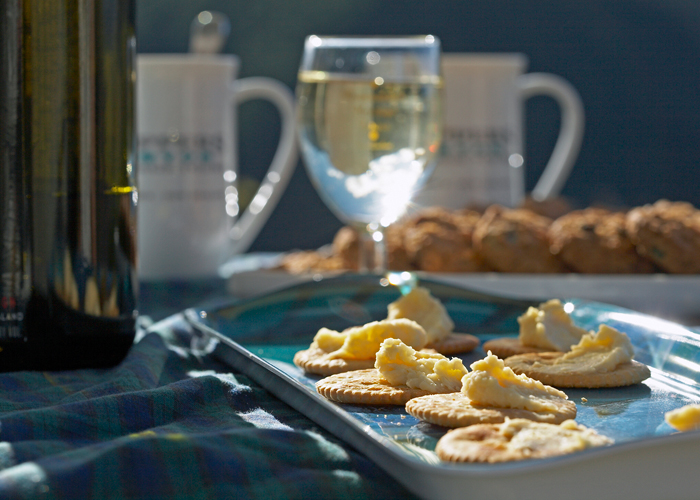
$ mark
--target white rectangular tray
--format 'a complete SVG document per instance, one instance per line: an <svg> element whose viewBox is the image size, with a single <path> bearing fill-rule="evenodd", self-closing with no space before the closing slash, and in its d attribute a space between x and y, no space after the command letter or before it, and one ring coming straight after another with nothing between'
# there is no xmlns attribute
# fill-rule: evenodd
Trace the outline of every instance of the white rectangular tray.
<svg viewBox="0 0 700 500"><path fill-rule="evenodd" d="M400 407L374 407L336 404L323 398L314 389L315 378L307 376L290 363L294 351L307 346L320 325L337 329L360 318L375 319L385 312L393 290L378 285L375 277L347 276L306 283L212 310L187 310L185 316L198 333L219 343L215 353L234 368L242 371L285 402L371 458L380 467L414 493L426 499L551 500L555 499L636 500L687 500L699 498L700 431L676 434L663 420L665 412L691 402L700 402L700 334L671 322L605 304L572 299L574 320L583 328L595 329L602 321L628 333L635 347L636 359L649 365L654 376L642 384L626 388L565 391L577 405L577 421L617 440L614 445L545 460L533 460L504 464L456 464L441 462L434 453L434 444L446 429L416 421ZM483 340L517 332L516 319L529 302L482 294L427 280L421 283L431 289L446 305L459 330L473 332ZM464 358L465 365L485 354L478 350Z"/></svg>

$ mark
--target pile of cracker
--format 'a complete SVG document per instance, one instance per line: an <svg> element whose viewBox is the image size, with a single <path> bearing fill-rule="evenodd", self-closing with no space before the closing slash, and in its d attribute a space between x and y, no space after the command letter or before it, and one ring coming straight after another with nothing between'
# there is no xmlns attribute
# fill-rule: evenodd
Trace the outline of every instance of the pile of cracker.
<svg viewBox="0 0 700 500"><path fill-rule="evenodd" d="M575 422L577 407L560 388L587 388L616 387L639 383L651 375L647 366L631 359L634 351L627 335L602 324L598 333L586 332L574 325L561 302L555 299L528 311L520 317L521 338L507 341L527 340L525 325L534 322L535 329L552 328L558 330L555 338L581 340L579 349L573 344L569 352L552 352L546 349L500 358L489 351L486 357L471 364L471 371L466 369L460 357L448 358L450 354L464 354L478 347L479 339L468 334L450 334L449 338L464 338L471 341L458 344L428 343L428 335L422 325L442 325L450 332L453 325L443 305L425 289L418 287L388 305L388 318L338 332L321 328L309 347L296 353L293 362L310 376L320 376L315 385L319 395L340 404L369 405L402 405L408 414L424 422L450 429L439 439L435 452L441 460L457 462L498 462L555 456L613 443L611 439ZM561 328L571 328L571 336L562 336Z"/></svg>
<svg viewBox="0 0 700 500"><path fill-rule="evenodd" d="M536 203L529 200L521 207L512 209L494 204L482 211L472 209L452 210L436 207L424 209L397 222L386 230L386 243L388 251L388 267L393 270L414 270L432 272L471 273L476 272L626 274L659 273L692 274L700 273L700 259L696 258L700 250L700 212L691 203L662 200L626 211L617 211L594 207L572 211L565 202ZM294 274L357 269L359 240L357 232L348 225L338 231L329 250L291 252L283 258L280 268Z"/></svg>

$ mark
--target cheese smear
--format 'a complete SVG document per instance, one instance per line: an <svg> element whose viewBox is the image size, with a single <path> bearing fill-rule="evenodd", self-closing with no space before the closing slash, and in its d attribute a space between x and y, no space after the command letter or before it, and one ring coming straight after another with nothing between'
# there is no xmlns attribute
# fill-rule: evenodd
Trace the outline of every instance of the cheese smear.
<svg viewBox="0 0 700 500"><path fill-rule="evenodd" d="M683 432L700 429L700 404L690 404L668 412L664 416L666 422L675 429Z"/></svg>
<svg viewBox="0 0 700 500"><path fill-rule="evenodd" d="M539 308L531 307L517 320L520 326L519 337L520 343L526 346L537 347L555 351L566 352L574 345L578 343L582 337L587 331L574 325L571 318L558 299L553 299L539 305Z"/></svg>
<svg viewBox="0 0 700 500"><path fill-rule="evenodd" d="M364 325L350 328L340 332L325 328L321 328L314 337L311 348L319 348L326 352L329 359L374 359L383 341L388 338L395 338L416 349L421 349L427 344L427 336L424 329L417 322L406 319L396 319L371 322Z"/></svg>
<svg viewBox="0 0 700 500"><path fill-rule="evenodd" d="M462 377L468 372L460 358L449 359L441 354L433 353L418 352L398 339L391 338L383 341L379 350L376 355L375 367L392 386L404 385L416 389L420 389L436 393L459 392L462 386Z"/></svg>
<svg viewBox="0 0 700 500"><path fill-rule="evenodd" d="M628 336L607 325L601 324L597 333L589 333L583 336L578 344L572 346L570 350L554 361L552 365L566 366L575 365L575 369L582 373L605 372L613 371L619 365L631 362L635 351Z"/></svg>
<svg viewBox="0 0 700 500"><path fill-rule="evenodd" d="M505 422L499 426L499 433L509 439L507 447L514 450L524 450L530 452L551 450L556 454L571 453L593 447L612 444L613 440L599 434L593 430L578 424L573 420L567 420L558 425L539 423L524 419L510 419L506 418Z"/></svg>
<svg viewBox="0 0 700 500"><path fill-rule="evenodd" d="M447 312L443 304L436 298L432 296L429 290L423 287L415 287L410 292L388 305L388 319L406 318L415 321L424 328L428 336L428 343L436 342L450 335L454 328L454 324Z"/></svg>
<svg viewBox="0 0 700 500"><path fill-rule="evenodd" d="M542 383L523 374L517 376L501 359L490 353L483 359L472 363L470 372L462 378L462 392L474 403L480 405L501 408L515 408L533 411L557 411L556 401L562 399L569 399L565 393Z"/></svg>

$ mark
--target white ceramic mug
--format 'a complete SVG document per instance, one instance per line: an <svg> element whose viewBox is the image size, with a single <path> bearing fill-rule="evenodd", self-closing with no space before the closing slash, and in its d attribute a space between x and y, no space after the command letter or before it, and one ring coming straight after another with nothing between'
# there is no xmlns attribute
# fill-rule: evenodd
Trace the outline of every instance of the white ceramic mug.
<svg viewBox="0 0 700 500"><path fill-rule="evenodd" d="M137 60L138 190L138 234L139 278L146 281L205 278L216 276L221 265L232 256L246 251L264 225L289 181L297 162L293 94L285 85L273 79L258 77L236 79L240 61L233 55L166 54L141 54ZM278 108L281 119L281 133L278 147L268 171L255 196L244 213L239 215L237 181L237 105L249 99L267 99Z"/></svg>
<svg viewBox="0 0 700 500"><path fill-rule="evenodd" d="M532 192L533 198L540 200L557 196L568 177L580 150L585 121L583 105L578 93L569 82L558 76L546 73L526 73L528 62L526 55L515 53L444 53L442 61L445 98L444 131L440 158L427 184L414 200L418 206L436 205L457 209L470 205L484 206L495 203L513 207L521 203L525 195L524 121L523 114L525 99L537 95L546 95L555 99L559 105L562 117L559 136L547 165Z"/></svg>

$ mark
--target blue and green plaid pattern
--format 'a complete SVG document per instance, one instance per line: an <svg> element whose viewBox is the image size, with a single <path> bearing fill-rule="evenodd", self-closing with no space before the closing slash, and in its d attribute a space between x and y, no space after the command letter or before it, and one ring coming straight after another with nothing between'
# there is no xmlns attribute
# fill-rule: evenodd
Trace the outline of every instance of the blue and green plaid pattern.
<svg viewBox="0 0 700 500"><path fill-rule="evenodd" d="M178 314L154 325L137 340L124 362L113 369L60 372L14 372L0 375L0 499L254 499L299 498L405 499L414 497L373 463L261 388L253 381L190 346L192 335L186 324Z"/></svg>

